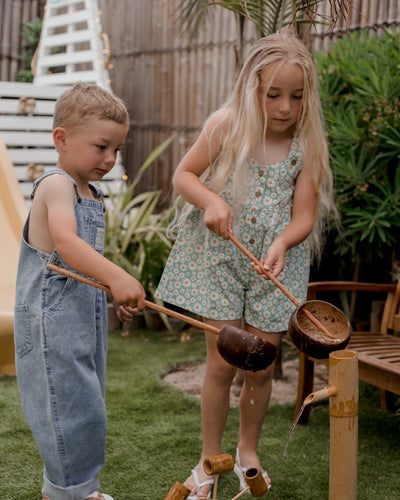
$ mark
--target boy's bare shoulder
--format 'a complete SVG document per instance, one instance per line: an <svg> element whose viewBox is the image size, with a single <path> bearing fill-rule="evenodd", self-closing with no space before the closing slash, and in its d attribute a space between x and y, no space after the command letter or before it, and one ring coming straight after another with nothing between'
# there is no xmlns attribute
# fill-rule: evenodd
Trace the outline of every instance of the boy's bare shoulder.
<svg viewBox="0 0 400 500"><path fill-rule="evenodd" d="M46 253L51 253L54 248L54 244L49 225L49 218L50 214L63 214L64 217L68 214L73 214L75 196L73 183L64 175L55 173L55 174L44 177L37 186L31 206L28 239L30 245Z"/></svg>
<svg viewBox="0 0 400 500"><path fill-rule="evenodd" d="M38 197L48 196L51 195L51 197L62 195L69 192L74 194L74 186L72 181L66 176L60 173L56 172L43 178L36 187L34 199Z"/></svg>

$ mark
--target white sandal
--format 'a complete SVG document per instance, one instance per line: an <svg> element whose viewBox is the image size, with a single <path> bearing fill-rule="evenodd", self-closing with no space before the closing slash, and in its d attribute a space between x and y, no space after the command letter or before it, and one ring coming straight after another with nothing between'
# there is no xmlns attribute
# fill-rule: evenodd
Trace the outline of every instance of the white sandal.
<svg viewBox="0 0 400 500"><path fill-rule="evenodd" d="M211 487L207 495L207 497L201 496L203 497L198 497L198 491L203 487L209 485L213 486L215 482L214 478L204 480L204 481L200 483L199 479L198 472L197 470L200 464L199 464L191 471L196 487L196 493L195 495L191 495L187 497L187 500L198 500L198 498L206 498L210 499L211 497L211 493L213 488Z"/></svg>
<svg viewBox="0 0 400 500"><path fill-rule="evenodd" d="M239 478L240 488L242 490L246 489L247 487L248 486L244 475L248 468L244 467L243 468L240 461L239 452L237 448L236 450L236 455L235 459L234 472L237 476ZM269 479L269 475L268 475L267 471L264 470L262 474L265 480ZM268 491L271 487L271 483L270 482L268 485Z"/></svg>

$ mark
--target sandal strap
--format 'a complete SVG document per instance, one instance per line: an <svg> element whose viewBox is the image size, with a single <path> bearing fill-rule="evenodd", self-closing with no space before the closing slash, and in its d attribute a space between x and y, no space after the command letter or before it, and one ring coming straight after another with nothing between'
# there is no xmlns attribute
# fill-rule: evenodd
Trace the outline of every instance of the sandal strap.
<svg viewBox="0 0 400 500"><path fill-rule="evenodd" d="M197 466L191 471L196 485L197 489L199 489L205 486L210 485L214 485L215 479L213 478L204 480L204 481L200 483L197 468L199 467Z"/></svg>

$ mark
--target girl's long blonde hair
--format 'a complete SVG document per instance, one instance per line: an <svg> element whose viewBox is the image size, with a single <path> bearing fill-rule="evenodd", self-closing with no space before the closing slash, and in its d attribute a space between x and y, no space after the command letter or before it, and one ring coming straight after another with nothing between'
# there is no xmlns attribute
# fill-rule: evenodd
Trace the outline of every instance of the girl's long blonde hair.
<svg viewBox="0 0 400 500"><path fill-rule="evenodd" d="M318 258L322 248L322 239L329 215L337 216L333 195L333 186L332 175L329 165L329 155L318 90L318 82L314 64L310 51L304 45L292 32L272 34L258 40L252 47L239 75L232 93L226 102L208 118L205 127L217 112L223 117L223 138L220 151L205 173L207 177L207 187L215 193L220 193L224 190L229 175L234 172L232 179L232 209L236 219L247 193L247 160L251 152L265 135L267 124L267 117L265 113L265 106L260 107L258 95L261 73L268 65L275 65L275 70L272 79L282 66L288 63L294 64L302 69L304 77L304 86L301 110L295 133L299 140L299 144L303 157L303 168L310 169L318 195L318 205L314 227L309 239L313 255ZM193 207L187 204L180 209L177 220L179 225ZM265 100L268 93L268 87L262 96Z"/></svg>

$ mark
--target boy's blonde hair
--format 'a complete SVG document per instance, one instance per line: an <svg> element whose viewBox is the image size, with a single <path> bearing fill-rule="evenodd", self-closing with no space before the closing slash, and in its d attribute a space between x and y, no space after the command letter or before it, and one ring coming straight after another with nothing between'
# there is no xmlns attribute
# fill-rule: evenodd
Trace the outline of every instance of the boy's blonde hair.
<svg viewBox="0 0 400 500"><path fill-rule="evenodd" d="M128 125L129 121L129 116L125 105L121 99L95 84L79 82L64 92L57 100L53 120L53 130L57 127L62 127L70 130L84 126L87 121L93 118L97 118L100 120L110 120L123 125Z"/></svg>
<svg viewBox="0 0 400 500"><path fill-rule="evenodd" d="M223 139L220 152L205 174L208 178L207 187L217 193L222 193L228 178L234 172L232 183L232 208L236 220L247 194L247 160L251 152L265 134L267 126L266 106L260 107L258 94L261 73L269 65L275 66L271 82L282 66L288 64L295 64L303 71L304 81L302 104L295 134L299 139L299 143L303 156L303 165L311 171L319 198L318 207L313 231L309 239L314 256L320 257L322 237L329 214L337 215L333 197L333 186L332 175L329 165L329 156L318 91L318 81L313 60L310 52L294 33L287 32L272 34L255 42L241 70L230 98L215 112L224 115L223 132ZM262 98L266 100L269 89L267 87ZM185 207L182 213L187 215L189 207ZM213 119L214 113L207 120Z"/></svg>

